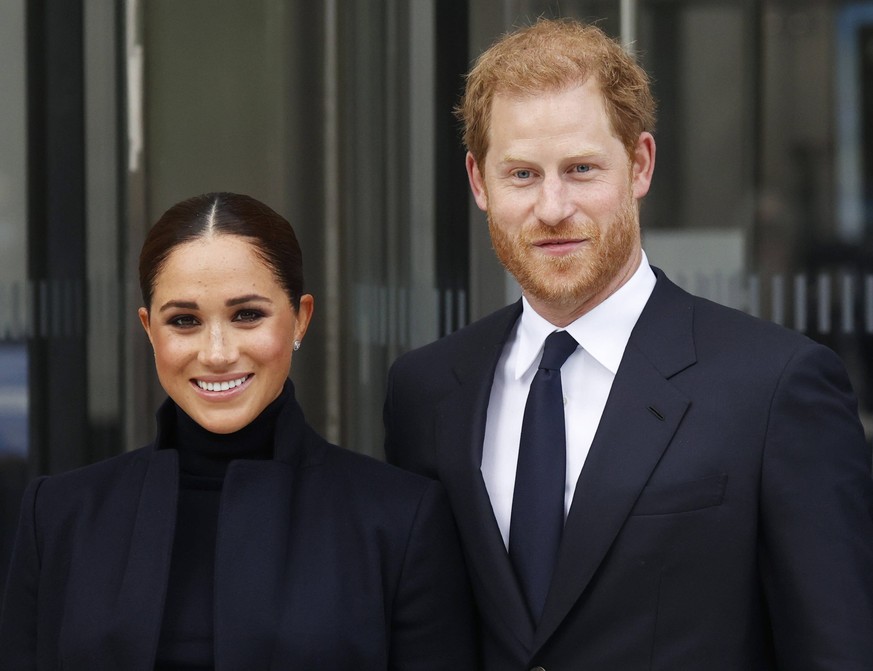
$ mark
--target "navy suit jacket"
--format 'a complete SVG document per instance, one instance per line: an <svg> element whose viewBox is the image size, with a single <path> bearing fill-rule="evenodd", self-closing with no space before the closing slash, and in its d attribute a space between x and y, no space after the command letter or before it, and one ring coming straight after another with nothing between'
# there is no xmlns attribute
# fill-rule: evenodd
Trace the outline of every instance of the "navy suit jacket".
<svg viewBox="0 0 873 671"><path fill-rule="evenodd" d="M216 670L304 669L355 670L475 668L471 598L453 521L440 484L328 444L306 425L299 407L292 399L283 409L278 421L274 461L236 460L229 465L222 491L215 562L214 632ZM0 669L40 669L152 671L161 625L174 530L178 484L178 452L162 448L160 431L155 444L72 472L34 481L25 494L0 628ZM158 417L174 410L167 404Z"/></svg>
<svg viewBox="0 0 873 671"><path fill-rule="evenodd" d="M456 517L479 611L485 670L522 670L533 666L570 671L700 670L714 671L815 670L873 670L873 488L870 450L857 417L856 402L842 364L833 352L801 335L687 294L657 270L657 284L630 338L586 462L577 483L543 617L537 626L531 621L498 529L480 470L487 407L496 363L522 309L517 302L458 332L399 358L391 369L385 406L386 452L391 462L443 481Z"/></svg>

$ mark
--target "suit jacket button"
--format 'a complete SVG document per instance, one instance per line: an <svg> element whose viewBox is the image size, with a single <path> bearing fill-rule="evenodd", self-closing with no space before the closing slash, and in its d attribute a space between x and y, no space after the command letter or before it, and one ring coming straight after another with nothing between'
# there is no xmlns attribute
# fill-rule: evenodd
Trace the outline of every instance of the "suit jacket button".
<svg viewBox="0 0 873 671"><path fill-rule="evenodd" d="M546 671L546 669L544 667L540 666L536 666L531 669L531 671Z"/></svg>

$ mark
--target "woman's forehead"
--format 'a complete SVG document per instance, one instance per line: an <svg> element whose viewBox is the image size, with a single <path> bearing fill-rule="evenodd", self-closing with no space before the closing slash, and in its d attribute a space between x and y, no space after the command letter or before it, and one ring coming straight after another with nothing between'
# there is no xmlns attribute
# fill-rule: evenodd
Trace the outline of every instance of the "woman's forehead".
<svg viewBox="0 0 873 671"><path fill-rule="evenodd" d="M215 282L229 275L235 276L241 281L262 281L268 279L275 284L274 270L264 259L255 245L244 237L230 235L219 235L198 238L176 246L168 255L156 277L156 290L163 283L175 281L186 281L186 278L200 278L206 282L210 281Z"/></svg>

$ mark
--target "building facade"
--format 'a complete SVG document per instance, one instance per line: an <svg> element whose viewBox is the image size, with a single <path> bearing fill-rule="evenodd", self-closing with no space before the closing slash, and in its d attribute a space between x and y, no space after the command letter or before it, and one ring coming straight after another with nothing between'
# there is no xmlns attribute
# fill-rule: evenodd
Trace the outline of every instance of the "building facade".
<svg viewBox="0 0 873 671"><path fill-rule="evenodd" d="M352 449L381 456L384 374L396 354L455 330L518 296L518 289L493 257L483 216L469 199L459 133L452 111L472 59L500 33L539 16L568 16L595 21L634 51L651 75L659 106L657 171L642 213L644 246L651 261L692 291L799 330L837 350L849 367L869 436L873 430L873 2L826 0L453 0L73 0L5 0L0 12L0 248L0 575L4 574L18 502L24 483L37 474L64 471L146 443L152 436L154 411L164 395L153 372L150 349L137 319L136 259L145 232L168 206L194 194L220 190L245 192L268 203L292 222L303 247L308 290L316 296L315 318L293 375L307 417L324 435Z"/></svg>

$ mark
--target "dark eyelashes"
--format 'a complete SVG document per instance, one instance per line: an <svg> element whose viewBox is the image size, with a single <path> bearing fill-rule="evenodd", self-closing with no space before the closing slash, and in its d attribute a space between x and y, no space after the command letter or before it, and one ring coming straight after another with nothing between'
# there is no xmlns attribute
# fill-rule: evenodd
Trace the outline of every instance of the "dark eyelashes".
<svg viewBox="0 0 873 671"><path fill-rule="evenodd" d="M247 323L252 323L260 320L268 315L263 311L258 309L242 309L234 313L231 321ZM171 326L178 328L191 328L201 324L195 316L187 314L182 315L174 315L167 319L166 323Z"/></svg>
<svg viewBox="0 0 873 671"><path fill-rule="evenodd" d="M240 321L249 322L258 320L266 316L265 313L260 310L254 309L244 309L238 311L234 316L234 321Z"/></svg>
<svg viewBox="0 0 873 671"><path fill-rule="evenodd" d="M191 315L176 315L171 317L167 320L167 324L177 327L185 328L194 326L198 323L195 317Z"/></svg>

